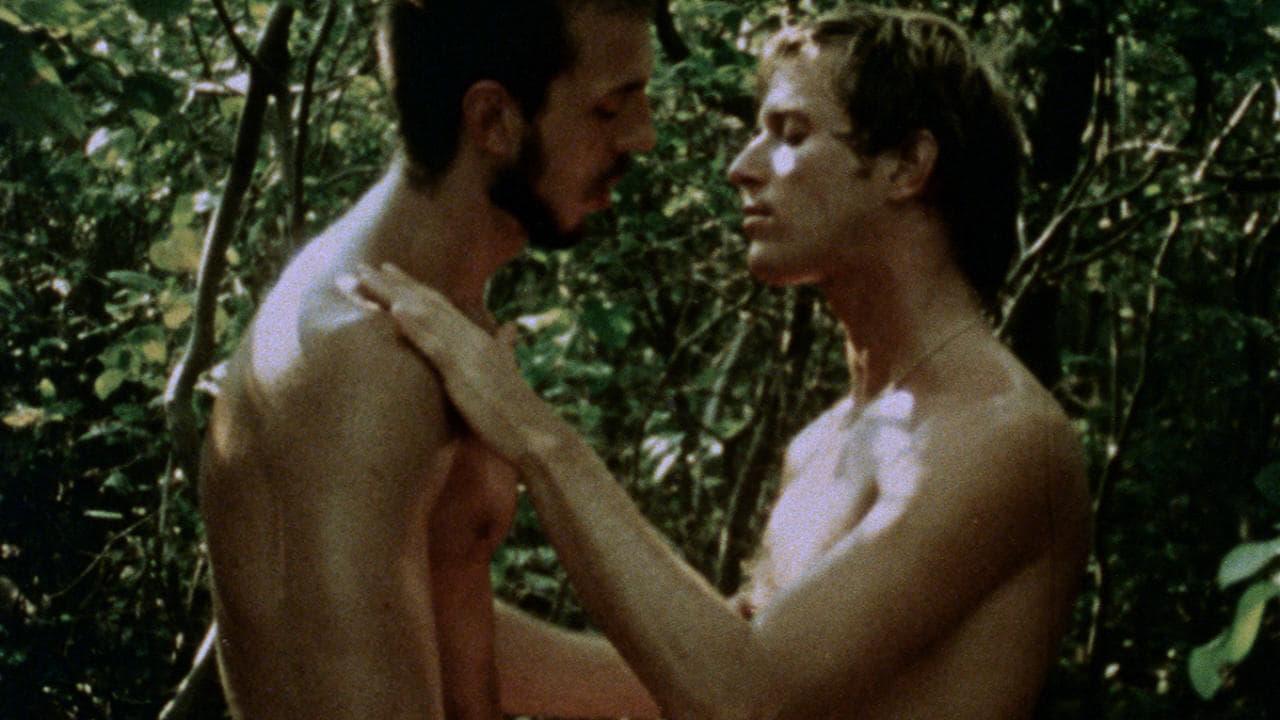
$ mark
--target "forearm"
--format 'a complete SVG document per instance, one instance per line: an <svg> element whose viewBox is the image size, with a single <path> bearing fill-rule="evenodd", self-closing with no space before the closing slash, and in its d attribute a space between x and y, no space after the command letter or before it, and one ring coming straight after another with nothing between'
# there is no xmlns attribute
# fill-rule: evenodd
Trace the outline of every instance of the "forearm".
<svg viewBox="0 0 1280 720"><path fill-rule="evenodd" d="M544 715L563 717L658 718L658 706L618 653L602 636L570 631L529 616L501 602L495 604L495 645L502 709L509 714Z"/></svg>
<svg viewBox="0 0 1280 720"><path fill-rule="evenodd" d="M758 652L751 626L695 571L682 561L638 510L601 461L577 436L565 435L532 454L522 466L534 507L582 602L669 716L706 718L739 716L738 709L756 702L765 686L763 654Z"/></svg>

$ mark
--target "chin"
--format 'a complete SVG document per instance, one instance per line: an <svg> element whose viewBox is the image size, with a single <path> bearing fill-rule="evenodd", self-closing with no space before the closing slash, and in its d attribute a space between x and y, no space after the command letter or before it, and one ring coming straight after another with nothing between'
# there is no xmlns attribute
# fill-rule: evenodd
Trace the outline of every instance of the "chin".
<svg viewBox="0 0 1280 720"><path fill-rule="evenodd" d="M775 263L771 263L766 259L753 255L748 258L747 268L751 275L758 281L764 284L776 287L783 287L795 284L793 276Z"/></svg>
<svg viewBox="0 0 1280 720"><path fill-rule="evenodd" d="M758 249L754 244L748 254L747 267L751 275L760 282L773 287L785 287L817 283L823 275L823 269L814 267L812 262L808 263L797 262L796 258L777 257L777 255Z"/></svg>

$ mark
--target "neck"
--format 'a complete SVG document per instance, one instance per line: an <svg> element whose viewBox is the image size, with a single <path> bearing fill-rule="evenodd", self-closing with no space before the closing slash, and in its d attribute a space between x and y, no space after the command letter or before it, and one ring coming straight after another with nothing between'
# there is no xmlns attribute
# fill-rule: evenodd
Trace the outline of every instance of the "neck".
<svg viewBox="0 0 1280 720"><path fill-rule="evenodd" d="M493 322L484 305L484 296L488 281L499 268L518 254L525 244L525 233L512 218L492 205L483 177L453 170L435 187L428 189L418 188L408 180L401 161L397 160L379 183L365 195L352 214L368 224L357 252L360 261L375 266L391 262L414 278L439 290L473 320L490 327Z"/></svg>
<svg viewBox="0 0 1280 720"><path fill-rule="evenodd" d="M872 267L862 267L844 277L825 283L822 288L830 307L846 331L846 353L855 401L862 403L881 394L890 385L902 387L921 381L929 368L967 335L987 326L977 297L945 252L945 236L931 243L883 239L880 247L897 247L900 252L885 255Z"/></svg>

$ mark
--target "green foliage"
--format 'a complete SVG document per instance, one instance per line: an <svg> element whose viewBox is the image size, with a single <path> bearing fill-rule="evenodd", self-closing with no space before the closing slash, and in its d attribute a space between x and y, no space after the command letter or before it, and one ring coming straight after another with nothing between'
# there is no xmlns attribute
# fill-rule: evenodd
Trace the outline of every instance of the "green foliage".
<svg viewBox="0 0 1280 720"><path fill-rule="evenodd" d="M1265 608L1275 589L1275 533L1280 491L1280 140L1276 130L1280 5L1262 0L1062 2L922 0L911 5L946 11L994 48L1026 120L1033 152L1024 217L1025 250L1006 293L1012 340L1075 419L1087 451L1098 505L1096 556L1040 716L1048 718L1264 717L1280 709L1271 670L1280 659L1280 620ZM152 717L182 675L209 616L207 576L191 479L174 470L161 399L166 380L191 332L196 269L228 166L247 76L210 4L178 0L12 0L0 12L0 352L0 717ZM590 244L568 253L526 253L491 284L490 306L527 330L518 358L530 382L586 433L646 513L692 564L728 593L736 588L776 478L779 451L789 435L845 390L841 337L813 293L763 289L745 275L738 200L724 173L753 123L753 46L784 14L785 3L673 0L671 7L691 56L677 66L660 60L651 89L659 144L618 187L616 210L594 219ZM218 362L230 351L296 241L336 217L378 175L389 153L390 115L370 57L375 0L341 3L333 33L319 52L308 155L296 168L278 126L269 131L217 292ZM532 611L573 626L586 623L526 502L491 569L497 591ZM291 36L293 105L270 122L296 132L303 62L318 31L325 3L299 0ZM271 4L227 3L240 38L257 37ZM202 409L220 373L216 364L199 387ZM292 174L301 175L303 197L292 196ZM797 3L828 10L836 0Z"/></svg>
<svg viewBox="0 0 1280 720"><path fill-rule="evenodd" d="M1234 549L1223 559L1217 583L1223 588L1261 574L1265 569L1272 568L1269 576L1256 580L1247 587L1240 597L1232 624L1213 640L1192 650L1187 660L1191 681L1197 693L1205 699L1210 699L1223 687L1223 675L1230 668L1244 660L1252 648L1260 630L1264 610L1269 600L1280 596L1280 570L1276 570L1276 561L1280 556L1280 539L1267 542L1242 544Z"/></svg>
<svg viewBox="0 0 1280 720"><path fill-rule="evenodd" d="M154 22L162 22L174 19L186 13L192 5L192 0L129 0L129 4L142 18Z"/></svg>

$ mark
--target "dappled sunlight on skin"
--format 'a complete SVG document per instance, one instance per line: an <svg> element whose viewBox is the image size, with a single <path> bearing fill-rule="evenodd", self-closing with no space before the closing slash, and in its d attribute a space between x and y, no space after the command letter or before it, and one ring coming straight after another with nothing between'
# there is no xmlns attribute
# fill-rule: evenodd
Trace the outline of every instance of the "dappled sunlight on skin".
<svg viewBox="0 0 1280 720"><path fill-rule="evenodd" d="M912 413L915 407L915 396L904 390L897 390L887 394L869 406L862 417L863 430L855 433L850 452L845 455L850 460L863 463L877 490L877 500L857 525L855 535L860 538L869 539L888 529L903 516L918 489L921 467L918 449L914 446L911 431ZM858 471L850 468L849 473Z"/></svg>
<svg viewBox="0 0 1280 720"><path fill-rule="evenodd" d="M775 176L782 177L790 174L796 168L796 156L795 152L791 147L783 146L778 148L772 153L771 158L772 169Z"/></svg>
<svg viewBox="0 0 1280 720"><path fill-rule="evenodd" d="M887 530L902 518L918 490L921 474L921 461L911 433L916 403L914 396L905 390L892 391L861 409L849 397L835 406L793 442L788 458L789 483L771 515L765 541L767 555L762 560L752 597L757 607L767 604L772 594L791 585L819 564L837 543L866 541Z"/></svg>

